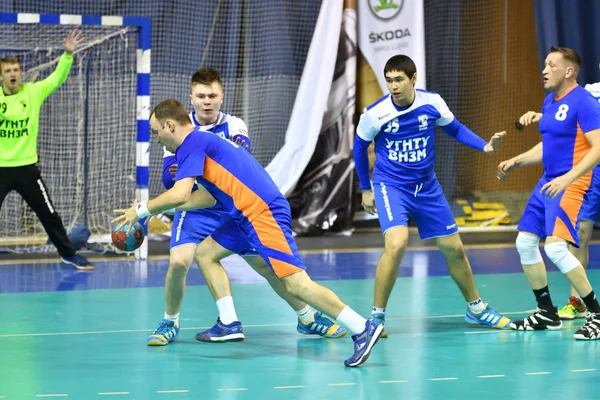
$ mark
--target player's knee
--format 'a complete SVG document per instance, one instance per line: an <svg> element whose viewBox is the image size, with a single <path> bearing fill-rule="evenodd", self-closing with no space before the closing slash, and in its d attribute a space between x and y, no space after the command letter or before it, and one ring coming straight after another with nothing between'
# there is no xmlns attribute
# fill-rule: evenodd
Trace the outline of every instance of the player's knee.
<svg viewBox="0 0 600 400"><path fill-rule="evenodd" d="M172 253L169 262L169 269L174 273L181 273L186 274L190 267L192 260L189 260L187 257L179 255L173 255Z"/></svg>
<svg viewBox="0 0 600 400"><path fill-rule="evenodd" d="M390 234L386 231L385 240L384 251L391 255L401 255L406 250L408 243L408 238L401 234Z"/></svg>
<svg viewBox="0 0 600 400"><path fill-rule="evenodd" d="M580 224L579 228L578 233L580 244L580 246L587 246L589 243L593 229L593 222L591 221L581 221Z"/></svg>
<svg viewBox="0 0 600 400"><path fill-rule="evenodd" d="M548 257L552 263L556 265L559 270L564 274L568 273L578 267L580 263L576 257L569 251L567 243L562 241L560 242L553 242L545 244L544 249Z"/></svg>
<svg viewBox="0 0 600 400"><path fill-rule="evenodd" d="M306 294L310 291L310 283L312 282L305 271L286 276L280 279L284 286L287 291L293 296L299 299L303 299Z"/></svg>
<svg viewBox="0 0 600 400"><path fill-rule="evenodd" d="M516 241L516 247L520 257L521 265L533 265L538 263L542 261L542 257L539 248L539 237L535 236L529 235L519 232Z"/></svg>
<svg viewBox="0 0 600 400"><path fill-rule="evenodd" d="M455 260L466 259L466 255L464 250L464 246L457 234L456 237L452 237L453 240L438 241L438 245L440 250L446 258ZM449 239L449 237L443 239Z"/></svg>

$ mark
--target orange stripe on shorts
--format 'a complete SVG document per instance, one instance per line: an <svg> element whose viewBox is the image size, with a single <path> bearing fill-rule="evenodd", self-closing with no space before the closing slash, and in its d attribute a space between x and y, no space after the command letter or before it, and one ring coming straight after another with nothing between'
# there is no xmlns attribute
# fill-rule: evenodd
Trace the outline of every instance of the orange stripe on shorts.
<svg viewBox="0 0 600 400"><path fill-rule="evenodd" d="M269 261L272 267L275 274L278 278L282 278L302 271L302 269L281 260L276 259L269 257Z"/></svg>
<svg viewBox="0 0 600 400"><path fill-rule="evenodd" d="M261 243L266 247L289 255L293 255L284 233L273 216L270 210L267 208L254 219L250 221Z"/></svg>
<svg viewBox="0 0 600 400"><path fill-rule="evenodd" d="M572 236L569 230L566 226L564 222L558 217L556 217L554 228L551 236L555 236L565 240L571 243L575 243L575 241Z"/></svg>

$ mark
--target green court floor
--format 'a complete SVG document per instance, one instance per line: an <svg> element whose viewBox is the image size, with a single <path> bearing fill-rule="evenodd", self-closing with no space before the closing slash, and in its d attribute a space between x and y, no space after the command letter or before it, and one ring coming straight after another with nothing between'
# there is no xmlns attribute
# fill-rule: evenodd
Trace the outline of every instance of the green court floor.
<svg viewBox="0 0 600 400"><path fill-rule="evenodd" d="M164 297L162 287L6 294L1 295L0 328L0 399L25 399L65 397L72 399L114 398L119 399L305 399L600 399L600 341L578 342L571 337L581 321L567 323L563 330L554 332L521 332L489 330L470 326L463 321L465 305L457 288L448 276L399 278L388 309L386 325L390 338L380 340L366 364L356 369L345 368L342 361L352 353L352 340L348 337L332 340L302 336L295 331L296 315L262 283L232 285L238 315L244 325L246 340L238 343L210 344L194 341L195 332L211 325L216 318L216 308L206 286L189 286L183 306L181 341L165 347L145 347L145 339L162 317ZM521 318L536 305L523 274L477 274L476 279L484 301L513 318ZM373 279L356 280L329 280L323 282L359 312L368 314L372 301ZM557 272L550 272L549 281L555 302L561 304L568 294L566 280ZM590 270L590 280L600 281L600 270Z"/></svg>

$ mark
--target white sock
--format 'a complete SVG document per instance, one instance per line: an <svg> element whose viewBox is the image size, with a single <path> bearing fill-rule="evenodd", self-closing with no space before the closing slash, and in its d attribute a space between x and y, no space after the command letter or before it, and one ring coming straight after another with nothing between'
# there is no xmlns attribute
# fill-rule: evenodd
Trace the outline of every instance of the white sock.
<svg viewBox="0 0 600 400"><path fill-rule="evenodd" d="M337 317L336 320L340 323L345 326L351 331L353 335L361 333L365 330L366 319L361 316L348 306L346 305Z"/></svg>
<svg viewBox="0 0 600 400"><path fill-rule="evenodd" d="M314 317L315 311L308 305L307 304L304 308L296 312L298 316L302 321L304 324L309 323L314 321Z"/></svg>
<svg viewBox="0 0 600 400"><path fill-rule="evenodd" d="M371 315L376 314L381 314L385 315L386 308L377 307L373 306L371 311Z"/></svg>
<svg viewBox="0 0 600 400"><path fill-rule="evenodd" d="M177 327L178 325L179 327L179 317L180 313L178 313L174 315L170 315L165 312L164 315L164 319L173 321Z"/></svg>
<svg viewBox="0 0 600 400"><path fill-rule="evenodd" d="M238 320L234 306L233 300L231 296L225 296L216 301L216 304L218 308L219 314L220 319L223 324L228 325Z"/></svg>
<svg viewBox="0 0 600 400"><path fill-rule="evenodd" d="M481 299L482 298L478 298L477 300L470 302L468 302L468 306L472 311L477 313L482 312L485 308L484 304Z"/></svg>

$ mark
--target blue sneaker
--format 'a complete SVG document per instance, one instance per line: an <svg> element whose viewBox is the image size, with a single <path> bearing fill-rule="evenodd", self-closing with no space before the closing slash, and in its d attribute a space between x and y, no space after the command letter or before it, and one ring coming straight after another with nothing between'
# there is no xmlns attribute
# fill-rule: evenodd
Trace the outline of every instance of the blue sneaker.
<svg viewBox="0 0 600 400"><path fill-rule="evenodd" d="M239 341L243 341L245 338L243 331L242 325L239 321L235 321L230 324L226 325L221 322L219 317L216 324L208 330L200 332L196 334L196 340L206 342L216 342Z"/></svg>
<svg viewBox="0 0 600 400"><path fill-rule="evenodd" d="M72 256L68 257L61 257L61 262L68 265L73 266L79 270L86 271L93 271L95 268L87 259L86 257L76 254Z"/></svg>
<svg viewBox="0 0 600 400"><path fill-rule="evenodd" d="M380 324L384 325L385 321L385 314L377 313L373 313L375 314L371 314L368 319L377 319ZM379 339L383 339L388 337L388 334L384 326L384 329L381 334Z"/></svg>
<svg viewBox="0 0 600 400"><path fill-rule="evenodd" d="M297 331L302 334L309 335L319 335L326 338L340 338L346 336L347 330L336 323L330 320L320 312L315 312L313 322L305 323L299 318L298 320Z"/></svg>
<svg viewBox="0 0 600 400"><path fill-rule="evenodd" d="M484 304L485 308L482 312L477 313L473 311L468 307L465 317L465 320L470 323L473 324L483 325L499 329L509 329L512 321L508 318L503 316L490 307L488 304Z"/></svg>
<svg viewBox="0 0 600 400"><path fill-rule="evenodd" d="M352 336L354 343L354 355L344 361L344 365L348 367L356 367L365 362L368 358L374 345L377 343L384 329L381 318L369 318L365 324L365 329L362 333Z"/></svg>
<svg viewBox="0 0 600 400"><path fill-rule="evenodd" d="M164 346L172 342L177 340L179 336L180 328L171 320L163 319L156 330L148 337L147 342L147 346Z"/></svg>

